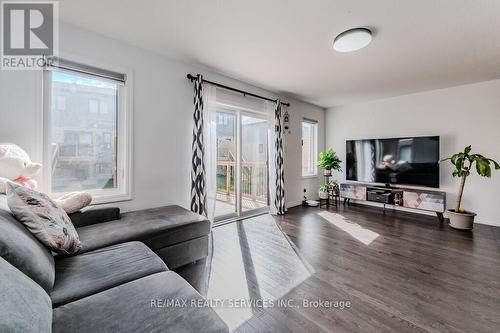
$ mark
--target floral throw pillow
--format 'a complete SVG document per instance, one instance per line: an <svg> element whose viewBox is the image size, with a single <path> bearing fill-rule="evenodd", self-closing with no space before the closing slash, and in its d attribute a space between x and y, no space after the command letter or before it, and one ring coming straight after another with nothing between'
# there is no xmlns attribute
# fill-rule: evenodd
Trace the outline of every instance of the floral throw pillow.
<svg viewBox="0 0 500 333"><path fill-rule="evenodd" d="M12 213L19 221L23 223L34 236L51 250L60 254L73 254L79 251L81 244L77 233L70 219L64 210L56 205L46 194L32 190L28 188L11 183L7 184L7 203Z"/></svg>

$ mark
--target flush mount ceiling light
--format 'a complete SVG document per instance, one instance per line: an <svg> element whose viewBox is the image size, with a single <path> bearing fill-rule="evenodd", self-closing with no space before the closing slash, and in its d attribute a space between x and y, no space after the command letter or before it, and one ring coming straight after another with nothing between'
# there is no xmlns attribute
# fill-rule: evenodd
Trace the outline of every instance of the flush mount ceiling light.
<svg viewBox="0 0 500 333"><path fill-rule="evenodd" d="M335 50L342 53L355 51L363 48L367 46L371 42L372 38L372 34L370 30L365 28L355 28L343 32L336 37L333 44Z"/></svg>

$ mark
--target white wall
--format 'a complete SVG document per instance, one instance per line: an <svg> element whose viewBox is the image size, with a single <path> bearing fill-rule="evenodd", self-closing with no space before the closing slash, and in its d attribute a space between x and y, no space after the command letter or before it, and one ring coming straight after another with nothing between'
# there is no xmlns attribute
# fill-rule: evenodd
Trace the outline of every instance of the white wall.
<svg viewBox="0 0 500 333"><path fill-rule="evenodd" d="M353 105L331 108L327 110L326 119L326 147L333 147L341 156L345 156L345 140L350 139L408 136L441 135L441 158L447 157L461 150L467 145L472 145L473 151L494 159L500 162L500 80L485 82L414 94ZM493 173L492 180L474 175L467 180L462 206L477 213L477 222L500 226L499 204L500 200L500 172ZM448 207L452 207L456 198L455 192L458 188L458 180L451 177L452 165L447 162L441 166L441 190L447 192ZM346 175L337 175L341 181Z"/></svg>
<svg viewBox="0 0 500 333"><path fill-rule="evenodd" d="M288 206L298 205L302 202L304 193L303 190L306 189L308 199L318 199L318 191L320 184L324 183L321 170L318 171L318 177L306 178L302 178L302 152L301 148L302 132L302 125L301 123L304 118L318 121L318 151L325 150L325 111L321 112L316 108L308 107L309 104L298 101L291 101L292 104L288 110L290 114L290 134L285 134L285 185L286 189L285 198Z"/></svg>
<svg viewBox="0 0 500 333"><path fill-rule="evenodd" d="M275 98L277 95L198 67L186 64L85 31L63 24L60 28L60 45L61 55L70 54L84 59L132 70L133 74L133 130L134 134L133 151L133 200L117 204L124 210L134 210L171 204L177 204L188 208L190 193L190 163L192 132L192 112L193 86L186 78L186 73L202 73L208 79L238 88ZM40 73L28 71L0 71L0 142L12 142L22 146L36 161L41 161L40 143L41 93L42 86ZM292 104L289 110L291 117L291 134L286 135L287 144L286 169L286 198L289 205L300 201L303 187L317 190L319 179L302 179L300 171L300 118L305 117L318 120L320 125L319 149L324 148L324 109L288 98L282 98Z"/></svg>

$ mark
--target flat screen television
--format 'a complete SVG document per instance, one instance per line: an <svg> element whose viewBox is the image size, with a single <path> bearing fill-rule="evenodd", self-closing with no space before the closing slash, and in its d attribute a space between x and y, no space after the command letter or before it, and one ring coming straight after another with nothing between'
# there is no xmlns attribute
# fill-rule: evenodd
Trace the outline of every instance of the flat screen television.
<svg viewBox="0 0 500 333"><path fill-rule="evenodd" d="M440 140L439 136L428 136L426 137L414 137L379 139L353 140L347 140L346 145L346 180L375 183L410 185L439 188L439 174Z"/></svg>

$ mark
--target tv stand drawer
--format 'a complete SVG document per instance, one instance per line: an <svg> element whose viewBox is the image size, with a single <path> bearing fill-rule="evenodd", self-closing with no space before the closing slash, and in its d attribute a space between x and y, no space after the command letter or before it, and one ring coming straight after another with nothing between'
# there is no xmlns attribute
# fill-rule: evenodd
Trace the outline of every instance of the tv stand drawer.
<svg viewBox="0 0 500 333"><path fill-rule="evenodd" d="M342 183L340 185L340 197L348 199L367 200L367 187L363 185L354 184Z"/></svg>
<svg viewBox="0 0 500 333"><path fill-rule="evenodd" d="M403 207L430 211L443 213L445 211L446 199L445 193L439 192L430 192L414 190L406 190L406 188L403 192Z"/></svg>

